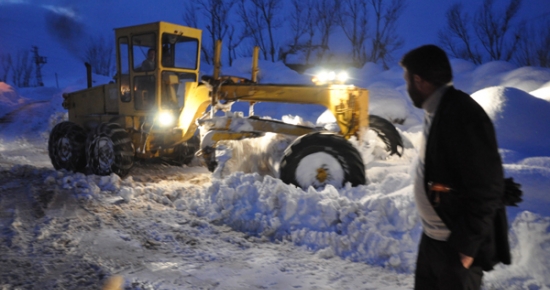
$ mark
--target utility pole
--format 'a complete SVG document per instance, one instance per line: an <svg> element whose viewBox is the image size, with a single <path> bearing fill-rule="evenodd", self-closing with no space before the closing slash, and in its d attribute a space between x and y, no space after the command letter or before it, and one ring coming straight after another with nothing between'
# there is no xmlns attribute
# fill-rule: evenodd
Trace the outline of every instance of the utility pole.
<svg viewBox="0 0 550 290"><path fill-rule="evenodd" d="M32 46L32 51L34 54L34 60L36 67L36 82L37 86L44 86L42 79L41 71L41 67L45 64L47 63L47 58L39 55L37 46Z"/></svg>

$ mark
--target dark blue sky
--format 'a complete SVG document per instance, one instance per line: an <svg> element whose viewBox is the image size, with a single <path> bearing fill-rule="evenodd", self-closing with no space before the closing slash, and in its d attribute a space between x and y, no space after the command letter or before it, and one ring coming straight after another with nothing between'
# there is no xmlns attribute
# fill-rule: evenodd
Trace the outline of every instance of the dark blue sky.
<svg viewBox="0 0 550 290"><path fill-rule="evenodd" d="M13 52L22 49L30 49L31 45L38 45L43 55L48 56L49 62L45 68L45 78L54 76L55 72L65 72L76 69L81 70L82 62L74 57L77 41L83 41L92 35L102 34L109 38L113 36L113 28L162 20L177 23L183 23L184 1L180 0L161 0L157 1L143 0L96 0L90 1L78 0L0 0L0 52ZM453 1L429 0L409 0L407 6L398 22L398 33L405 39L405 45L401 51L397 51L394 56L397 60L406 51L423 44L437 43L437 33L445 24L445 13ZM69 39L70 35L62 35L62 43L53 41L46 27L45 15L47 11L54 11L70 15L74 20L80 30L75 39ZM522 18L529 19L531 23L542 23L550 18L550 0L524 0L523 6L520 12ZM466 8L472 11L476 10L481 4L482 0L461 0ZM340 43L347 46L347 40L342 36L332 35L333 43ZM503 9L508 0L494 0L500 5L499 9ZM75 49L66 49L74 44Z"/></svg>

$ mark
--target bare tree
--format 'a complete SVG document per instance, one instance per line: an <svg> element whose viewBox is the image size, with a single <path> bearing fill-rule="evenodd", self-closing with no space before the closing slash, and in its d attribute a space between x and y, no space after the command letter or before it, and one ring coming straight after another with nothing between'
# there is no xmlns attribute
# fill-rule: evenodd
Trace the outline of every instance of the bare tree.
<svg viewBox="0 0 550 290"><path fill-rule="evenodd" d="M9 54L0 54L0 66L2 69L2 73L0 79L0 81L5 82L7 82L10 70L12 69L12 59L11 54L7 53Z"/></svg>
<svg viewBox="0 0 550 290"><path fill-rule="evenodd" d="M518 33L513 34L511 41L507 41L510 30L511 21L515 18L523 0L511 0L504 12L504 15L499 15L494 12L494 0L484 0L482 8L477 13L474 19L474 30L483 47L488 53L491 60L504 60L509 61L512 57L520 38Z"/></svg>
<svg viewBox="0 0 550 290"><path fill-rule="evenodd" d="M33 65L32 58L29 57L29 51L24 50L20 50L17 54L15 60L12 66L12 78L14 86L23 87L30 87L30 78L32 74L33 69Z"/></svg>
<svg viewBox="0 0 550 290"><path fill-rule="evenodd" d="M115 70L115 66L114 57L115 56L114 45L113 43L102 36L97 36L89 38L89 43L87 47L84 52L84 61L89 63L92 67L92 71L96 74L105 76L109 76L113 74Z"/></svg>
<svg viewBox="0 0 550 290"><path fill-rule="evenodd" d="M372 40L372 45L369 60L373 62L377 62L381 61L385 68L389 67L388 63L392 60L392 53L403 46L404 42L402 38L397 35L396 30L396 23L405 7L405 3L404 0L393 0L388 5L388 1L376 0L371 0L371 4L374 10L375 30L374 38Z"/></svg>
<svg viewBox="0 0 550 290"><path fill-rule="evenodd" d="M252 45L259 46L262 53L264 59L267 59L267 49L264 37L263 32L266 27L266 23L261 20L261 14L257 6L253 5L248 5L247 0L240 0L238 7L238 14L244 30L244 34L248 39L252 41ZM249 53L244 53L247 55ZM251 56L251 49L250 54Z"/></svg>
<svg viewBox="0 0 550 290"><path fill-rule="evenodd" d="M227 36L228 42L227 46L228 50L228 56L229 66L232 66L234 58L235 60L237 56L236 52L236 49L245 38L245 36L242 32L238 34L237 30L236 25L232 24L230 24L228 28L228 32Z"/></svg>
<svg viewBox="0 0 550 290"><path fill-rule="evenodd" d="M197 11L199 11L200 7L197 2L193 1L188 1L184 2L184 11L183 16L184 24L191 27L197 28L199 27L199 23L197 15L198 15Z"/></svg>
<svg viewBox="0 0 550 290"><path fill-rule="evenodd" d="M275 63L275 57L276 51L275 47L274 30L281 26L281 21L277 16L279 11L282 7L282 2L278 0L250 0L254 5L260 9L258 10L262 13L262 17L266 24L266 27L269 39L269 53L271 57L271 61Z"/></svg>
<svg viewBox="0 0 550 290"><path fill-rule="evenodd" d="M343 0L341 3L341 13L337 14L338 16L339 24L347 37L350 41L352 48L352 60L361 68L367 60L366 50L365 49L365 44L368 34L368 14L367 3L362 0Z"/></svg>
<svg viewBox="0 0 550 290"><path fill-rule="evenodd" d="M325 57L326 52L330 50L329 43L330 34L333 30L338 24L336 16L339 12L340 8L340 0L318 0L314 7L317 18L316 16L315 22L319 31L321 39L320 44L321 50L318 55L319 60Z"/></svg>
<svg viewBox="0 0 550 290"><path fill-rule="evenodd" d="M314 0L291 0L291 6L287 20L289 22L291 34L291 39L286 47L281 47L279 51L279 59L286 63L286 58L288 54L294 54L300 52L305 52L306 56L306 66L313 49L313 38L315 29L314 26L314 15L313 10L309 8L314 4Z"/></svg>
<svg viewBox="0 0 550 290"><path fill-rule="evenodd" d="M501 60L510 61L516 52L521 39L519 29L513 31L511 28L514 21L521 6L523 0L511 0L504 10L499 12L494 7L494 0L484 0L482 5L477 11L473 18L464 12L461 4L455 4L446 12L447 24L444 29L439 31L438 37L441 44L452 56L469 60L476 64L480 64L487 60Z"/></svg>
<svg viewBox="0 0 550 290"><path fill-rule="evenodd" d="M458 58L466 59L470 60L476 64L481 64L482 61L481 56L473 44L473 40L471 35L467 26L470 21L469 15L463 11L463 7L461 3L457 3L452 5L450 9L446 13L447 26L446 30L440 30L438 33L438 38L442 46L445 50L449 51L451 56Z"/></svg>
<svg viewBox="0 0 550 290"><path fill-rule="evenodd" d="M214 53L215 45L217 40L223 40L227 34L229 28L228 19L231 10L235 2L230 0L198 0L198 4L202 7L203 15L208 22L206 28L209 34L211 43L209 47L208 45L206 50L212 53L212 64L213 62Z"/></svg>
<svg viewBox="0 0 550 290"><path fill-rule="evenodd" d="M524 32L516 50L515 61L522 66L537 66L550 68L550 20L545 23L534 25L528 25L525 23L522 24L520 30Z"/></svg>
<svg viewBox="0 0 550 290"><path fill-rule="evenodd" d="M201 7L199 6L198 2L194 1L185 1L184 3L183 24L190 27L199 28L198 11L200 11Z"/></svg>
<svg viewBox="0 0 550 290"><path fill-rule="evenodd" d="M239 5L239 15L245 29L245 34L252 39L255 45L259 46L266 60L270 57L272 62L275 62L276 48L274 33L275 29L281 26L281 21L278 14L282 7L282 2L279 0L240 0Z"/></svg>

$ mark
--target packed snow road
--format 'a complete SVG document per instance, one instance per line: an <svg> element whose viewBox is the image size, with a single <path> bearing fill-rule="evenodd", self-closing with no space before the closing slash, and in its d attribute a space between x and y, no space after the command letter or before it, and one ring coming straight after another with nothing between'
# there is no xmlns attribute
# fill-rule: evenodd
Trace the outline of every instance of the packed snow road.
<svg viewBox="0 0 550 290"><path fill-rule="evenodd" d="M192 196L204 193L211 184L210 173L203 167L179 168L155 164L139 165L133 169L131 177L121 181L116 175L103 177L69 173L26 165L9 167L4 163L0 175L0 250L3 254L0 263L0 289L97 289L112 275L121 275L124 279L124 289L386 289L411 289L412 277L362 263L355 263L328 255L317 254L283 239L274 241L265 237L234 231L229 227L192 214L174 201L182 200L178 195Z"/></svg>

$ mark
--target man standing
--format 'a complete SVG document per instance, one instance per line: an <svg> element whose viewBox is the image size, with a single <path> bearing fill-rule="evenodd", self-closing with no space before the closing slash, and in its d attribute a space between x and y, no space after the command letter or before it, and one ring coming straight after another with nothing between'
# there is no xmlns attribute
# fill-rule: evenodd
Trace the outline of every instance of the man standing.
<svg viewBox="0 0 550 290"><path fill-rule="evenodd" d="M492 122L482 108L469 95L454 88L452 84L452 70L446 53L435 45L425 45L408 52L401 61L409 95L415 106L425 110L424 131L415 171L414 192L416 204L422 222L423 232L420 242L415 277L415 289L480 289L483 271L490 271L496 263L510 264L510 255L507 232L508 228L506 214L502 199L504 191L504 181L502 165Z"/></svg>

